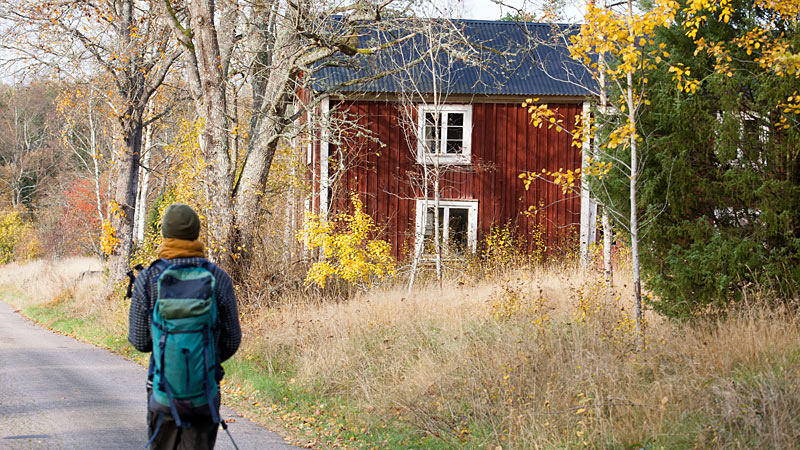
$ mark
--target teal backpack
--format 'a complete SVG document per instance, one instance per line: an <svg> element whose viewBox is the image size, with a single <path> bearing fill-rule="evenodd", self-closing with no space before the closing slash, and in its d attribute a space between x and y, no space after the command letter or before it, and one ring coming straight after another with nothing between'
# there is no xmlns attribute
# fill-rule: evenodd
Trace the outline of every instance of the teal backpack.
<svg viewBox="0 0 800 450"><path fill-rule="evenodd" d="M162 269L157 280L157 296L152 312L151 331L153 343L151 370L153 391L150 401L150 408L155 411L170 412L179 427L185 426L180 417L211 416L215 424L221 423L217 406L219 396L218 383L222 377L222 370L216 349L214 333L218 322L217 302L215 296L215 279L209 269L208 263L198 264L172 265L160 258L150 266Z"/></svg>

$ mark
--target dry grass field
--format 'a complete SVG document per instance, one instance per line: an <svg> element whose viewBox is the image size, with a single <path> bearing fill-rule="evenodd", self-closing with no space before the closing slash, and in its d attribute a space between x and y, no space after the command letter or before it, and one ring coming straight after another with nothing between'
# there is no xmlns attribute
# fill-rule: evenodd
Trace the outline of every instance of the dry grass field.
<svg viewBox="0 0 800 450"><path fill-rule="evenodd" d="M347 403L349 424L367 433L400 423L411 438L372 440L365 447L411 448L414 435L440 448L548 448L682 448L779 449L800 447L800 321L785 307L768 307L757 297L728 316L682 324L647 313L644 348L637 341L628 312L630 295L623 282L610 289L598 277L567 266L507 271L479 281L448 282L442 289L424 285L406 297L404 287L374 289L346 302L326 302L305 293L269 309L243 308L244 344L236 358L254 376L277 380L274 384L311 394L321 418L326 417L324 399ZM79 272L98 265L88 259L55 264L39 262L0 269L0 284L26 294L24 307L36 302L66 301L71 315L100 319L113 332L125 333L125 302L105 294L100 278L75 282ZM348 446L329 436L315 441L317 447ZM269 404L291 403L291 399L256 397ZM239 369L233 375L243 385L248 386Z"/></svg>

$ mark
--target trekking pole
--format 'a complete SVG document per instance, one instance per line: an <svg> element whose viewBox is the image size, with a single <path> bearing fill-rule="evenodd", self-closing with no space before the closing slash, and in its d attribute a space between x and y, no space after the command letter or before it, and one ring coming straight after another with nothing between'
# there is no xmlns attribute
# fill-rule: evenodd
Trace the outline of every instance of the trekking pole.
<svg viewBox="0 0 800 450"><path fill-rule="evenodd" d="M235 442L229 430L225 421L220 418L220 422L223 428L229 437L235 449L236 450L240 450L239 448Z"/></svg>

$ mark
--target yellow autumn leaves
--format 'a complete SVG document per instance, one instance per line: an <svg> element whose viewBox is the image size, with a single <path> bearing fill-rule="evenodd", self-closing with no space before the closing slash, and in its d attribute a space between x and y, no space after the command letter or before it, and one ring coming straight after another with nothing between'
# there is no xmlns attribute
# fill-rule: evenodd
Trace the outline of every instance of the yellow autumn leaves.
<svg viewBox="0 0 800 450"><path fill-rule="evenodd" d="M589 5L581 32L571 37L570 53L573 58L584 63L588 67L604 71L613 78L634 72L639 68L645 57L644 48L647 44L654 45L651 36L657 27L668 25L674 21L678 6L677 2L670 0L658 0L650 11L640 14L619 14L612 10ZM601 53L615 58L620 63L598 68L596 58Z"/></svg>
<svg viewBox="0 0 800 450"><path fill-rule="evenodd" d="M353 206L353 213L340 213L329 220L317 214L307 212L302 231L297 233L297 239L305 243L308 249L320 249L325 257L311 266L306 277L306 283L324 287L330 278L337 277L349 283L354 284L368 281L373 276L379 278L395 274L395 262L391 254L391 246L387 241L371 237L378 231L374 221L365 210L363 203L357 194L352 194L351 199Z"/></svg>

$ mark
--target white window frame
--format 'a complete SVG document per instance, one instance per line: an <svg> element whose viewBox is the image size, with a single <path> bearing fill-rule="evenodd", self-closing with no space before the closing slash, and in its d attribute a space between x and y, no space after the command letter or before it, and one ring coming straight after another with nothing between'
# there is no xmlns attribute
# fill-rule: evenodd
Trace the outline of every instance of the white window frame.
<svg viewBox="0 0 800 450"><path fill-rule="evenodd" d="M751 121L756 123L756 129L754 130L757 134L758 143L763 147L768 143L769 139L770 127L766 125L763 117L758 113L751 111L745 111L740 113L740 141L744 141L747 136L748 131L746 127L747 122ZM737 149L737 159L741 160L744 156L744 150L740 145ZM759 152L759 156L758 164L762 165L766 165L766 161L763 160L763 148Z"/></svg>
<svg viewBox="0 0 800 450"><path fill-rule="evenodd" d="M421 164L430 164L467 165L471 163L472 108L472 104L449 104L436 106L422 104L418 106L417 162ZM464 113L462 152L458 154L446 153L447 138L447 117L449 113ZM438 113L442 115L440 121L442 128L442 134L439 140L439 147L436 152L426 152L425 145L425 117L426 113Z"/></svg>
<svg viewBox="0 0 800 450"><path fill-rule="evenodd" d="M468 209L468 215L467 238L469 250L475 253L477 245L478 200L439 200L439 208L444 208L443 224L442 228L443 232L442 241L442 245L446 246L449 239L449 229L447 225L449 222L450 208ZM416 199L416 234L415 245L418 253L419 246L423 244L424 236L423 222L426 210L435 206L435 201L431 199Z"/></svg>
<svg viewBox="0 0 800 450"><path fill-rule="evenodd" d="M740 142L737 146L737 153L736 158L728 161L733 166L743 167L744 150L741 146L742 142L746 137L747 130L745 124L748 120L762 123L754 130L758 133L757 137L760 145L766 145L769 141L771 128L765 124L764 118L759 113L752 111L740 111L730 113L735 114L739 124L739 138ZM731 206L726 208L715 208L713 212L715 219L719 220L727 215L736 217L736 210ZM760 217L761 211L757 209L753 210L747 209L746 214ZM717 121L721 124L724 119L722 112L717 112ZM738 217L739 225L745 227L747 223ZM766 161L760 158L757 164L766 165Z"/></svg>
<svg viewBox="0 0 800 450"><path fill-rule="evenodd" d="M760 145L766 145L769 139L770 127L764 124L764 118L759 114L752 111L740 111L730 113L735 115L739 125L739 143L737 146L737 153L736 158L728 161L730 164L741 167L743 165L742 160L744 156L744 150L741 146L742 142L746 137L747 130L745 125L747 121L761 122L756 131L758 133L757 137ZM717 112L717 120L720 125L724 119L722 112ZM767 163L761 159L757 162L763 166Z"/></svg>

